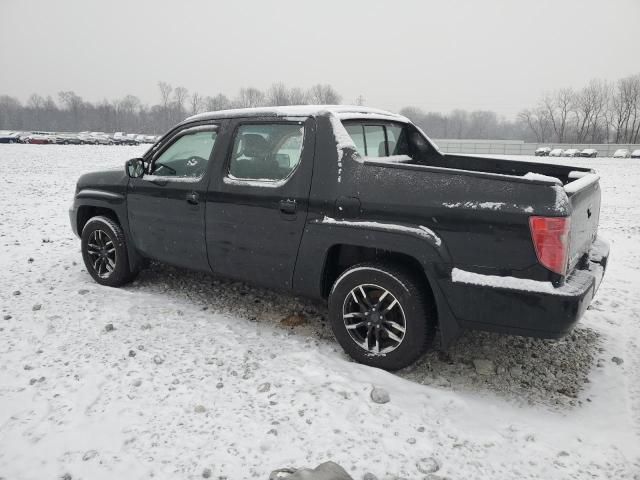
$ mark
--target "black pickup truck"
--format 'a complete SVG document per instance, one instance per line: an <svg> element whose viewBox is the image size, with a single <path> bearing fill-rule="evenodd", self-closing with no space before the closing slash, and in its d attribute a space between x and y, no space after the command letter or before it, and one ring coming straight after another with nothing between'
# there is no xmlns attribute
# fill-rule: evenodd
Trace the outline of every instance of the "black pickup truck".
<svg viewBox="0 0 640 480"><path fill-rule="evenodd" d="M355 360L392 371L411 364L427 349L437 332L445 347L464 327L555 339L568 333L589 305L602 279L609 252L607 243L596 236L601 199L598 175L591 169L553 164L442 154L423 132L404 117L380 110L342 106L300 106L220 111L193 116L172 129L142 157L127 161L124 170L85 174L79 179L70 213L72 229L81 237L82 255L89 274L101 285L118 286L131 280L147 259L217 274L328 301L330 318L337 340Z"/></svg>

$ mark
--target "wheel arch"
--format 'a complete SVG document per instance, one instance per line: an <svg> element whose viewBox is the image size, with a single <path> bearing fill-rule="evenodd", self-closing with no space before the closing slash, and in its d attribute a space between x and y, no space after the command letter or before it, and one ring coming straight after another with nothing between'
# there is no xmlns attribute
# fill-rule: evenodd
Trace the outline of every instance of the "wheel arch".
<svg viewBox="0 0 640 480"><path fill-rule="evenodd" d="M104 216L116 222L122 229L124 233L126 242L129 264L132 268L136 269L141 267L144 259L137 250L131 237L126 214L125 202L116 204L107 202L100 199L92 199L84 198L81 204L76 206L75 224L79 237L84 227L89 220L96 216Z"/></svg>
<svg viewBox="0 0 640 480"><path fill-rule="evenodd" d="M76 219L76 226L78 234L81 234L84 227L90 219L96 216L104 216L109 218L117 223L121 226L123 226L115 210L109 207L93 205L82 205L78 207Z"/></svg>
<svg viewBox="0 0 640 480"><path fill-rule="evenodd" d="M445 246L440 243L436 245L424 238L399 232L384 232L336 226L317 225L308 225L302 242L294 275L294 289L301 294L326 300L335 280L348 268L359 263L370 261L392 262L409 270L421 280L432 297L442 345L446 345L459 335L460 328L439 286L438 279L450 276L450 269L445 265L450 264L450 258Z"/></svg>

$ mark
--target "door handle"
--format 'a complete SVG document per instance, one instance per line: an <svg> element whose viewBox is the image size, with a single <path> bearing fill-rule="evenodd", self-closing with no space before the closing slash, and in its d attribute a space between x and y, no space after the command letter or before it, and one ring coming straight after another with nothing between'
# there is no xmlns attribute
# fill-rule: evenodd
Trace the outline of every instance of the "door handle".
<svg viewBox="0 0 640 480"><path fill-rule="evenodd" d="M199 196L197 192L191 192L186 194L186 201L190 204L194 205L198 205L199 201Z"/></svg>
<svg viewBox="0 0 640 480"><path fill-rule="evenodd" d="M291 215L296 213L297 204L295 200L281 200L279 203L279 208L282 213L285 214Z"/></svg>

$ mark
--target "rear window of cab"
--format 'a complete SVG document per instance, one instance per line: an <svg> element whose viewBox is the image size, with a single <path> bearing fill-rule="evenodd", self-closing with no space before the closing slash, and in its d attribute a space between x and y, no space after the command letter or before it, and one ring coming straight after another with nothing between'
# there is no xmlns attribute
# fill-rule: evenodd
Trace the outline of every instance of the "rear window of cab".
<svg viewBox="0 0 640 480"><path fill-rule="evenodd" d="M351 137L359 154L368 157L385 157L401 155L409 155L408 133L405 125L390 123L374 123L367 121L350 120L342 122L346 130Z"/></svg>

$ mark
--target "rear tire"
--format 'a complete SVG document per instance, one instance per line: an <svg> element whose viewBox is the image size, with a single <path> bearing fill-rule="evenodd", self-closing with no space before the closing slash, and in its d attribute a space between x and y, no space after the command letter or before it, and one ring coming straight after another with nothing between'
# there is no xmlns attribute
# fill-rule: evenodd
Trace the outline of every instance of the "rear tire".
<svg viewBox="0 0 640 480"><path fill-rule="evenodd" d="M125 236L121 226L110 218L103 216L95 216L88 220L82 231L81 238L81 249L84 262L88 272L96 282L102 285L114 287L121 286L133 280L138 272L130 270Z"/></svg>
<svg viewBox="0 0 640 480"><path fill-rule="evenodd" d="M329 297L329 315L334 335L347 354L360 363L388 370L396 370L409 366L423 354L432 342L435 330L436 317L427 284L410 271L388 263L362 263L349 268L336 280Z"/></svg>

